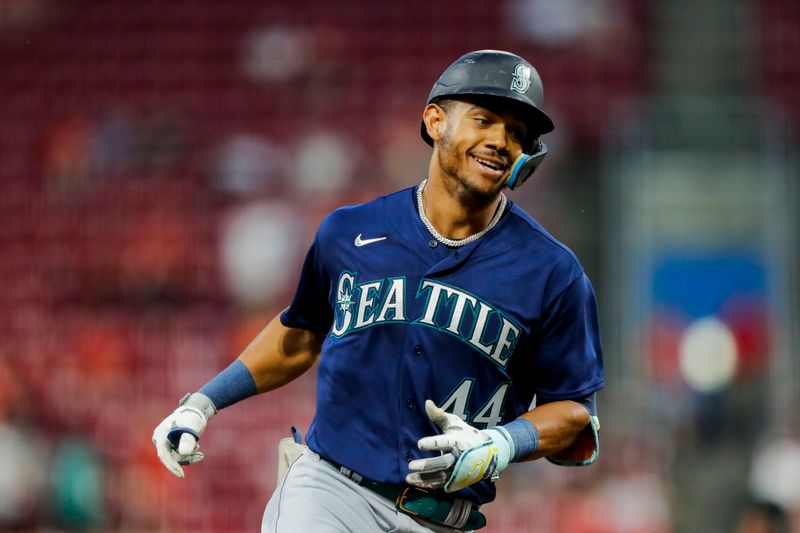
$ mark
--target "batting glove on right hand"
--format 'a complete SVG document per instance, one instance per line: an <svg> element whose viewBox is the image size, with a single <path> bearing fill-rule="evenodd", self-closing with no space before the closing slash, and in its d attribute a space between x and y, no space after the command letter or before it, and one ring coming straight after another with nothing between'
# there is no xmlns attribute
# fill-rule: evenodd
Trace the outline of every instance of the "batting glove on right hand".
<svg viewBox="0 0 800 533"><path fill-rule="evenodd" d="M153 432L152 441L155 446L161 463L174 475L179 478L184 478L184 471L182 467L196 463L202 460L204 456L199 450L198 440L204 431L209 419L216 413L216 409L211 401L205 395L198 393L188 394L182 399L178 408L158 425Z"/></svg>
<svg viewBox="0 0 800 533"><path fill-rule="evenodd" d="M468 424L456 415L448 413L435 405L431 400L427 400L425 406L429 418L443 430L445 434L425 437L418 441L418 448L423 451L441 451L442 456L411 461L409 465L411 472L406 478L407 483L426 488L444 488L445 492L451 493L462 489L484 479L496 481L515 453L515 447L510 437L503 428L480 430Z"/></svg>

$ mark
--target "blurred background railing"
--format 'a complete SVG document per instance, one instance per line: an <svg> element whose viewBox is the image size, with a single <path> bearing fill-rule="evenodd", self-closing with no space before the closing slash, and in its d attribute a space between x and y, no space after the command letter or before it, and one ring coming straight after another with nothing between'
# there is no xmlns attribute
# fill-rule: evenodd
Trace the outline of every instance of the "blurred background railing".
<svg viewBox="0 0 800 533"><path fill-rule="evenodd" d="M257 2L0 0L0 531L254 531L275 482L276 444L292 424L307 428L314 409L314 375L222 412L202 441L208 458L179 482L160 467L149 439L153 428L185 392L196 389L230 361L291 296L303 254L321 218L334 208L417 183L424 175L430 150L418 137L420 114L432 82L445 66L467 50L507 48L531 60L545 80L546 107L558 129L546 139L552 153L528 185L510 196L579 254L599 293L609 386L600 396L604 447L597 465L567 470L543 463L518 465L503 475L498 501L487 507L491 532L615 533L800 531L800 370L800 231L797 154L800 119L800 5L794 0L668 0L546 0L359 2L350 0ZM781 529L757 529L770 521Z"/></svg>

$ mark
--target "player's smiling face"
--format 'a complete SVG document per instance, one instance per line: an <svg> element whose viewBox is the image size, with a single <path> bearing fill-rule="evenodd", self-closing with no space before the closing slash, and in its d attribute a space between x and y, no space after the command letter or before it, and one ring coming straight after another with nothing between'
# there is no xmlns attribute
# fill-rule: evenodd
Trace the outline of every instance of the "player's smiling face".
<svg viewBox="0 0 800 533"><path fill-rule="evenodd" d="M469 99L450 100L439 107L442 120L435 125L436 157L438 171L444 179L457 187L461 195L465 194L480 202L493 200L502 189L507 178L508 172L515 159L522 153L522 144L527 132L524 122L510 108L495 100Z"/></svg>

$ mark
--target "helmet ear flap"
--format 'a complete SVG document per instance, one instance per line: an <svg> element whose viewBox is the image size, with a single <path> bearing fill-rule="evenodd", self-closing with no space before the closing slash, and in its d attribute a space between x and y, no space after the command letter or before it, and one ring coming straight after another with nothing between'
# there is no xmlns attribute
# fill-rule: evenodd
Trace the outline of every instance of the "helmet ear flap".
<svg viewBox="0 0 800 533"><path fill-rule="evenodd" d="M509 189L514 190L520 187L534 172L541 163L549 150L544 142L537 139L533 148L532 153L524 153L519 156L512 166L506 185Z"/></svg>

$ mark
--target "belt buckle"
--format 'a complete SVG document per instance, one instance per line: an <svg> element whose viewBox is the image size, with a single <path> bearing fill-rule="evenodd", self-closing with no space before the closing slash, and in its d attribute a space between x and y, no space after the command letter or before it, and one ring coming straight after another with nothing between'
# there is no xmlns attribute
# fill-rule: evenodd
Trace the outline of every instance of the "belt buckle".
<svg viewBox="0 0 800 533"><path fill-rule="evenodd" d="M419 516L419 513L412 510L405 506L404 503L409 497L409 491L413 491L419 493L428 494L428 491L415 487L405 487L401 493L398 496L395 503L397 508L407 513L412 515Z"/></svg>

